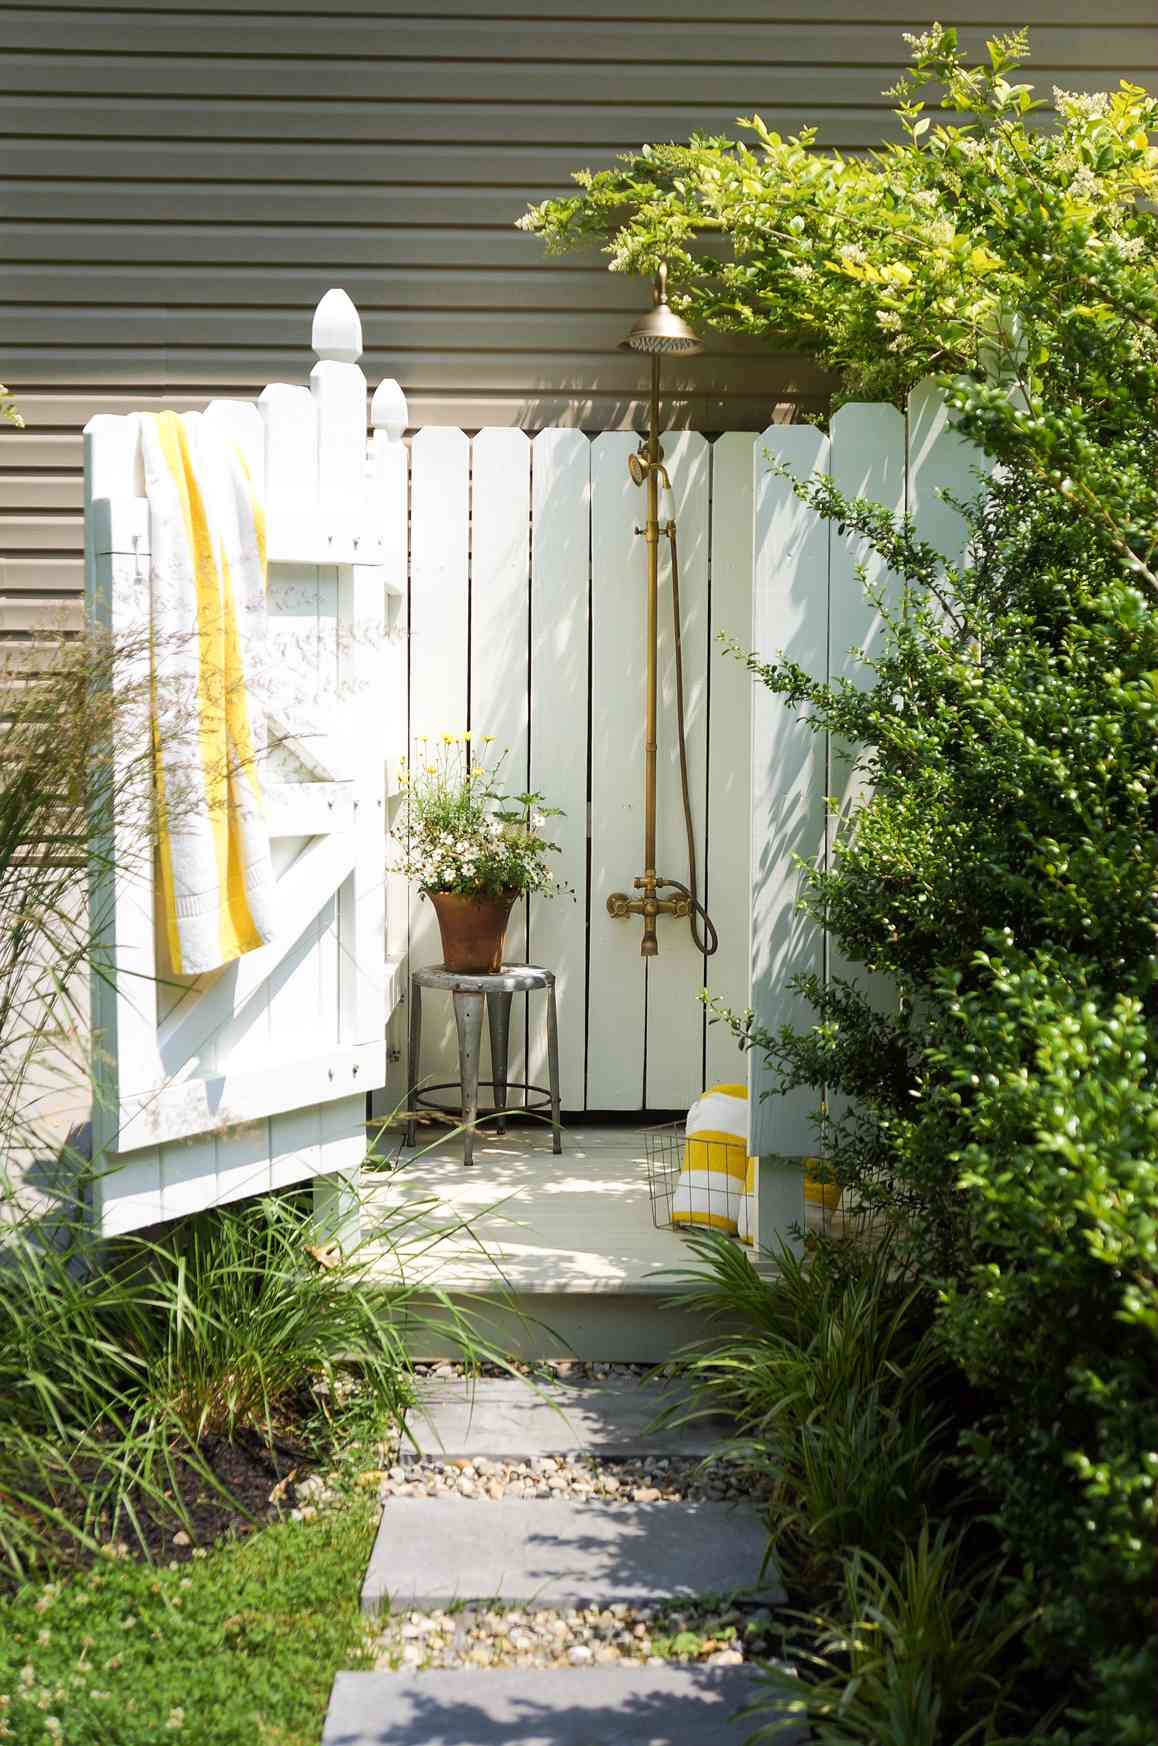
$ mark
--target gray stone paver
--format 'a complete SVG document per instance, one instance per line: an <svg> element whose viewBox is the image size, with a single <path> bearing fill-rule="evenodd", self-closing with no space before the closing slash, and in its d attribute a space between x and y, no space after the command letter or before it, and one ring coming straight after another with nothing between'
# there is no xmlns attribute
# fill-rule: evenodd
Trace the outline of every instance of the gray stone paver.
<svg viewBox="0 0 1158 1746"><path fill-rule="evenodd" d="M537 1673L520 1670L458 1671L412 1675L344 1673L337 1675L321 1746L742 1746L757 1724L735 1718L755 1692L750 1668L665 1667L630 1669L611 1667ZM800 1746L805 1734L777 1736L781 1746Z"/></svg>
<svg viewBox="0 0 1158 1746"><path fill-rule="evenodd" d="M760 1575L768 1538L763 1519L755 1509L721 1503L613 1504L547 1500L464 1501L458 1498L392 1498L386 1502L362 1594L363 1610L376 1611L388 1603L396 1610L446 1607L457 1602L501 1599L508 1604L562 1607L652 1604L696 1595L729 1594L756 1590L777 1604L785 1598L772 1568Z"/></svg>
<svg viewBox="0 0 1158 1746"><path fill-rule="evenodd" d="M408 1415L407 1428L418 1444L417 1451L404 1443L404 1457L442 1459L459 1457L524 1458L579 1452L624 1459L648 1455L704 1456L716 1449L734 1427L724 1418L698 1419L686 1425L653 1428L654 1419L669 1406L687 1404L688 1394L684 1387L646 1385L634 1379L615 1383L535 1387L515 1379L485 1378L474 1381L429 1378L420 1386L417 1406Z"/></svg>

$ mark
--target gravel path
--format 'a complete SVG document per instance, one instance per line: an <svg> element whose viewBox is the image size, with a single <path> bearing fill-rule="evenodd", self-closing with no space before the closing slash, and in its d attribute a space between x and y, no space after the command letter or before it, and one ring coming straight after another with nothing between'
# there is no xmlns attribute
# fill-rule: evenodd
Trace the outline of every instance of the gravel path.
<svg viewBox="0 0 1158 1746"><path fill-rule="evenodd" d="M678 1607L634 1608L619 1604L606 1609L474 1609L407 1613L387 1621L376 1641L376 1666L381 1672L470 1667L548 1667L620 1664L626 1666L661 1665L668 1661L724 1667L752 1660L768 1661L780 1643L771 1614L765 1609L730 1607L716 1610L707 1600Z"/></svg>
<svg viewBox="0 0 1158 1746"><path fill-rule="evenodd" d="M555 1607L487 1601L387 1616L380 1621L373 1640L376 1670L400 1676L447 1669L598 1667L658 1667L671 1663L725 1667L774 1660L782 1650L782 1623L758 1601L707 1596L647 1605L614 1604L606 1607ZM431 1459L401 1451L375 1478L387 1513L392 1499L452 1498L483 1506L504 1500L554 1500L605 1505L761 1502L769 1487L733 1462L668 1452L625 1458L585 1452L524 1457ZM636 1389L653 1366L576 1363L534 1367L536 1377L604 1383L611 1379ZM445 1380L462 1376L464 1367L444 1363L425 1367L425 1374Z"/></svg>
<svg viewBox="0 0 1158 1746"><path fill-rule="evenodd" d="M380 1486L380 1495L388 1497L455 1497L486 1502L511 1497L529 1500L553 1498L630 1503L726 1501L759 1498L767 1491L730 1462L706 1464L691 1457L660 1456L618 1461L588 1455L534 1457L524 1461L477 1458L446 1461L412 1461L390 1467Z"/></svg>

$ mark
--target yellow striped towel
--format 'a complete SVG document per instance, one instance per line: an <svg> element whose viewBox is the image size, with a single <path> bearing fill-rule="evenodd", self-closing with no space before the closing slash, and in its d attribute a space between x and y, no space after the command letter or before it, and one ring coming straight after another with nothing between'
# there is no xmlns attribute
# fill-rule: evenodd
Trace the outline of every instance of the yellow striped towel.
<svg viewBox="0 0 1158 1746"><path fill-rule="evenodd" d="M189 976L212 970L265 943L274 932L274 882L260 768L265 748L264 716L257 699L257 682L266 613L265 518L241 454L198 414L141 414L140 427L151 537L150 594L154 756L163 929L171 971Z"/></svg>
<svg viewBox="0 0 1158 1746"><path fill-rule="evenodd" d="M688 1112L683 1166L672 1199L672 1225L707 1227L736 1234L746 1185L748 1112L746 1086L729 1084L710 1087Z"/></svg>

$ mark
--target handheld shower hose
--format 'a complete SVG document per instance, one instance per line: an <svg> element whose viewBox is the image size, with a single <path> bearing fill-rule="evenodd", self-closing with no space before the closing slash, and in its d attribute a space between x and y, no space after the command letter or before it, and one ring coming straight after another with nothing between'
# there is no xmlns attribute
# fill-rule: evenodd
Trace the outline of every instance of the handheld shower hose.
<svg viewBox="0 0 1158 1746"><path fill-rule="evenodd" d="M657 885L678 890L690 900L689 926L695 946L706 956L713 956L718 948L718 935L711 917L699 899L695 837L689 782L686 737L683 660L676 522L673 515L667 520L665 531L669 542L670 554L675 662L677 728L689 874L687 887L669 878L657 879Z"/></svg>

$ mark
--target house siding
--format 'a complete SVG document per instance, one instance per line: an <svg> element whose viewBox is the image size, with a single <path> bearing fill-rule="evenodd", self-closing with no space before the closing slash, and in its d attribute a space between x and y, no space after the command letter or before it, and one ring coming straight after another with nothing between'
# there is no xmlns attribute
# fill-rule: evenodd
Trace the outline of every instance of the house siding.
<svg viewBox="0 0 1158 1746"><path fill-rule="evenodd" d="M166 0L112 7L78 3L0 8L5 144L1 183L4 277L0 375L16 393L29 429L0 436L0 631L25 635L74 612L81 583L81 427L92 414L255 393L267 379L302 379L311 310L326 287L344 284L363 313L368 377L397 376L417 423L621 426L638 416L639 363L615 346L641 299L641 287L609 273L599 255L553 260L512 225L528 200L564 190L572 167L599 167L640 142L733 129L736 115L757 110L782 133L817 123L824 147L863 150L894 134L886 88L906 53L900 35L926 21L914 0L725 0L715 13L700 0L585 0L539 0L520 15L479 0L437 0L430 10L386 0L340 0L341 10L321 17L312 0L201 12ZM1085 0L1022 0L1015 14L1034 28L1030 75L1041 88L1100 89L1128 76L1158 91L1158 0L1112 0L1094 13ZM825 384L811 363L720 340L703 359L670 370L676 417L701 429L760 429L773 409L817 404ZM989 0L960 0L950 10L968 51L1010 23Z"/></svg>

